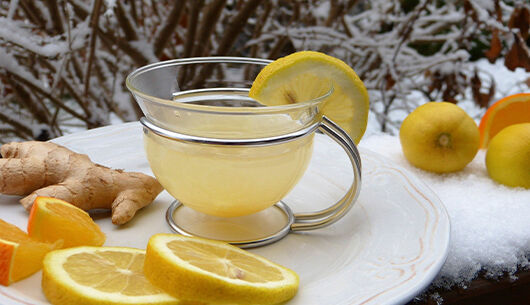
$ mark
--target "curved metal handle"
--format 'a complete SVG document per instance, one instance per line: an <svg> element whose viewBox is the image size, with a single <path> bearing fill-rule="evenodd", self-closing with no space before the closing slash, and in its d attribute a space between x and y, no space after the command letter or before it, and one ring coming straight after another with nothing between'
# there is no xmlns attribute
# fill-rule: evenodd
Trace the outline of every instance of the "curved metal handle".
<svg viewBox="0 0 530 305"><path fill-rule="evenodd" d="M291 231L301 231L318 229L332 224L340 219L350 210L357 198L360 192L361 180L361 161L360 156L355 144L346 132L335 123L323 115L319 128L324 134L329 136L343 148L347 154L351 162L354 176L352 184L346 193L341 199L331 206L322 210L314 212L294 214L294 222L291 226Z"/></svg>

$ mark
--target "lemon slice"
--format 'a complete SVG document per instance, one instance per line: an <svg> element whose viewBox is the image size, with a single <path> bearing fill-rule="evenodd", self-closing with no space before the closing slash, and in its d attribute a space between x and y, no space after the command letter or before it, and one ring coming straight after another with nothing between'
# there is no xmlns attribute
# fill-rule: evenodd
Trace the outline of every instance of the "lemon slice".
<svg viewBox="0 0 530 305"><path fill-rule="evenodd" d="M205 302L239 304L276 304L290 299L296 294L299 283L299 279L296 273L286 268L271 262L262 257L223 242L194 238L173 234L155 234L149 241L147 248L144 269L145 276L154 284L174 296L184 300L195 300Z"/></svg>
<svg viewBox="0 0 530 305"><path fill-rule="evenodd" d="M331 82L334 90L320 112L335 122L348 133L355 143L359 143L366 129L369 109L369 98L366 88L353 69L341 60L322 53L311 51L300 51L276 60L265 67L258 75L254 81L248 95L266 106L273 106L289 104L307 101L321 96L328 90Z"/></svg>
<svg viewBox="0 0 530 305"><path fill-rule="evenodd" d="M178 300L152 285L144 276L142 271L146 252L138 249L115 247L78 247L62 250L52 251L45 258L43 264L43 271L42 286L44 294L51 303L57 305L68 304L179 304Z"/></svg>

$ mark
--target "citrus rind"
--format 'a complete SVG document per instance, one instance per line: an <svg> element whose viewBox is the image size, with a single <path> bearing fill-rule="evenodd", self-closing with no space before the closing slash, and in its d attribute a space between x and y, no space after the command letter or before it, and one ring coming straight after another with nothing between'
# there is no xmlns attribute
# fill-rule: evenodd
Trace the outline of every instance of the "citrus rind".
<svg viewBox="0 0 530 305"><path fill-rule="evenodd" d="M482 118L479 125L480 135L480 148L487 148L493 137L503 129L509 125L530 122L530 93L518 93L520 94L515 94L502 98L490 106Z"/></svg>
<svg viewBox="0 0 530 305"><path fill-rule="evenodd" d="M249 96L268 106L274 106L308 101L322 96L332 87L334 92L326 100L320 112L331 119L347 132L357 145L366 131L369 109L369 100L368 93L363 83L352 68L342 61L338 59L319 52L309 51L301 51L278 59L263 68L254 81L249 93Z"/></svg>
<svg viewBox="0 0 530 305"><path fill-rule="evenodd" d="M187 300L195 300L204 302L246 304L275 304L286 301L295 295L299 284L299 278L293 271L269 261L259 256L222 242L171 234L156 234L149 240L144 268L145 275L153 284L161 288L168 293L180 299ZM193 248L197 249L202 247L229 255L235 253L245 259L256 260L270 268L270 272L280 272L282 280L258 282L250 282L238 277L237 271L234 278L217 274L208 270L208 264L218 264L221 259L214 254L206 260L200 257L211 255L207 250L197 255L197 261L192 264L178 257L168 245L174 242L184 244L194 243ZM196 267L201 264L204 268Z"/></svg>
<svg viewBox="0 0 530 305"><path fill-rule="evenodd" d="M143 295L126 295L120 292L108 292L81 284L72 277L65 269L65 265L70 257L77 254L97 255L103 252L110 251L125 253L129 253L133 255L144 255L144 251L139 249L119 247L91 247L86 246L53 251L47 254L43 263L43 275L42 284L43 292L50 302L56 305L67 304L168 304L179 304L178 300L163 292L159 289L153 286L148 287L147 290L156 292ZM103 273L100 274L101 277L99 285L107 287L115 283ZM136 272L141 277L141 267L139 271L124 270L123 273L131 273ZM83 273L83 269L88 267L79 264L79 271ZM86 277L94 275L85 273ZM149 282L145 281L148 285L152 285Z"/></svg>

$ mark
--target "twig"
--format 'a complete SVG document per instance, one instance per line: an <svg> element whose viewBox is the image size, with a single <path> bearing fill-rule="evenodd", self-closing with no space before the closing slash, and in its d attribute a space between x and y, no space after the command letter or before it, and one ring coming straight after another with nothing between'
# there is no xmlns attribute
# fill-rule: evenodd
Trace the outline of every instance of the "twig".
<svg viewBox="0 0 530 305"><path fill-rule="evenodd" d="M21 120L14 119L9 116L6 115L2 112L0 112L0 121L1 121L14 127L14 130L17 135L22 137L25 138L31 138L33 137L33 133L32 129L21 123Z"/></svg>
<svg viewBox="0 0 530 305"><path fill-rule="evenodd" d="M31 0L21 0L21 2L20 3L26 16L30 19L32 23L36 24L39 28L44 29L46 28L46 22L42 17L43 15L41 11L35 5Z"/></svg>
<svg viewBox="0 0 530 305"><path fill-rule="evenodd" d="M157 18L158 19L160 19L160 14L158 10L157 5L158 1L154 0L149 1L151 2L151 7L153 11L153 12Z"/></svg>
<svg viewBox="0 0 530 305"><path fill-rule="evenodd" d="M50 114L46 107L43 107L44 105L36 103L31 94L23 87L17 83L10 77L9 71L7 74L8 78L7 79L10 85L18 99L18 102L26 107L35 119L41 123L50 123L50 117L49 119Z"/></svg>
<svg viewBox="0 0 530 305"><path fill-rule="evenodd" d="M272 5L270 1L266 1L264 5L264 10L260 17L257 21L253 32L252 39L256 39L261 35L266 22L270 16ZM260 44L252 44L250 51L250 57L253 58L257 57L258 52L260 49ZM251 79L251 65L245 65L245 79Z"/></svg>
<svg viewBox="0 0 530 305"><path fill-rule="evenodd" d="M270 1L266 1L264 6L264 11L259 18L256 23L252 37L252 39L254 39L258 38L261 34L263 30L263 28L268 18L269 18L272 7L272 5ZM256 57L259 49L259 45L258 44L254 44L251 48L250 53L250 57Z"/></svg>
<svg viewBox="0 0 530 305"><path fill-rule="evenodd" d="M17 137L19 138L26 139L32 139L19 131L21 130L17 130L16 128L0 128L0 134L12 134ZM7 143L5 137L1 137L0 139L0 143L3 144ZM1 159L1 155L0 157Z"/></svg>
<svg viewBox="0 0 530 305"><path fill-rule="evenodd" d="M243 29L248 19L257 8L263 0L249 0L242 6L238 13L230 22L226 28L222 39L219 44L215 54L218 55L223 55L227 54L229 50L232 46L239 34ZM201 70L198 76L194 80L191 88L196 88L200 86L209 75L211 75L213 67L212 65L205 65Z"/></svg>
<svg viewBox="0 0 530 305"><path fill-rule="evenodd" d="M191 4L189 6L190 13L189 11L189 16L187 32L186 39L184 47L183 57L190 57L192 53L193 47L196 40L196 33L199 16L200 11L204 4L204 0L197 0L195 1L191 1L187 3Z"/></svg>
<svg viewBox="0 0 530 305"><path fill-rule="evenodd" d="M134 61L136 65L141 66L146 65L149 61L143 54L133 47L125 40L121 38L116 37L109 32L107 32L98 27L97 33L100 38L105 41L106 45L111 45L116 44L116 46L130 57Z"/></svg>
<svg viewBox="0 0 530 305"><path fill-rule="evenodd" d="M52 20L54 29L56 34L62 34L64 31L62 19L57 5L57 1L55 0L46 0L46 5L50 14L50 19Z"/></svg>
<svg viewBox="0 0 530 305"><path fill-rule="evenodd" d="M137 13L135 0L131 0L127 1L130 3L131 9L131 13L134 21L137 25L139 22L139 21ZM117 1L119 5L120 2L121 1Z"/></svg>
<svg viewBox="0 0 530 305"><path fill-rule="evenodd" d="M247 21L250 16L257 8L263 0L248 0L243 6L235 17L231 21L224 32L223 38L220 42L216 52L217 55L223 55L227 53L232 46L239 34L243 29Z"/></svg>
<svg viewBox="0 0 530 305"><path fill-rule="evenodd" d="M338 2L340 1L336 0L330 0L330 8L328 17L324 23L326 27L330 27L342 14L344 10L344 4Z"/></svg>
<svg viewBox="0 0 530 305"><path fill-rule="evenodd" d="M202 13L201 22L196 38L197 43L195 45L193 52L192 51L193 56L205 56L210 42L210 38L221 14L222 10L226 3L226 0L214 0L208 5L204 8Z"/></svg>
<svg viewBox="0 0 530 305"><path fill-rule="evenodd" d="M76 1L68 0L67 0L70 5L72 5L73 8L75 13L81 20L85 20L88 16L91 13L83 7L79 5Z"/></svg>
<svg viewBox="0 0 530 305"><path fill-rule="evenodd" d="M154 44L154 52L155 56L160 57L161 54L166 45L170 40L171 36L176 29L185 5L186 0L176 0L173 6L156 38Z"/></svg>
<svg viewBox="0 0 530 305"><path fill-rule="evenodd" d="M95 52L97 33L98 24L102 2L102 0L95 0L94 7L93 9L90 23L92 30L90 37L89 48L89 55L88 60L85 71L84 80L84 96L87 97L90 84L90 80L91 68Z"/></svg>
<svg viewBox="0 0 530 305"><path fill-rule="evenodd" d="M119 24L123 31L125 35L125 39L129 41L131 41L138 40L138 36L133 26L130 22L130 20L127 16L120 1L117 1L116 6L116 16ZM130 2L134 3L134 0Z"/></svg>
<svg viewBox="0 0 530 305"><path fill-rule="evenodd" d="M192 53L195 40L199 13L201 9L204 4L204 0L197 0L188 2L190 11L189 14L188 26L185 40L184 45L183 57L190 57ZM186 65L181 69L179 70L178 81L182 89L188 80L188 78L192 78L194 73L194 66Z"/></svg>
<svg viewBox="0 0 530 305"><path fill-rule="evenodd" d="M83 116L79 114L74 110L67 106L61 101L52 95L48 92L38 86L35 85L31 82L20 76L16 74L12 74L13 77L18 81L25 84L27 86L40 93L51 101L52 103L61 108L73 116L83 121L87 121L87 117Z"/></svg>
<svg viewBox="0 0 530 305"><path fill-rule="evenodd" d="M400 50L402 46L409 38L412 31L413 31L414 25L420 14L426 7L429 2L430 1L426 0L420 5L418 5L414 12L404 25L404 27L400 29L399 34L401 38L398 45L395 50L394 54L392 58L392 62L395 63L396 60Z"/></svg>

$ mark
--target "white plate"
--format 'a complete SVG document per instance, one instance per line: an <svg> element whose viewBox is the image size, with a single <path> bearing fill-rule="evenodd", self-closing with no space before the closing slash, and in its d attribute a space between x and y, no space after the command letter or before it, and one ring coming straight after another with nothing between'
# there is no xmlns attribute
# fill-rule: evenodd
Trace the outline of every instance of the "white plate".
<svg viewBox="0 0 530 305"><path fill-rule="evenodd" d="M332 226L306 233L291 234L275 244L251 250L294 270L301 276L300 288L297 296L288 304L399 304L407 302L429 285L444 263L447 254L449 239L449 220L443 205L434 193L413 175L373 152L361 150L363 165L362 191L357 203L345 217ZM296 213L328 205L340 198L350 184L352 176L347 157L340 147L327 137L317 134L313 158L305 176L285 200ZM141 127L137 122L96 129L59 138L53 141L79 152L88 154L92 160L107 166L151 174L143 149ZM170 231L164 219L165 210L173 199L164 191L154 203L140 211L130 223L119 227L113 225L108 217L99 217L96 221L107 235L106 245L135 247L144 249L150 236L156 233ZM40 289L41 272L8 287L0 286L0 304L48 304ZM1 196L0 201L0 218L25 229L28 215L17 202L18 197Z"/></svg>

